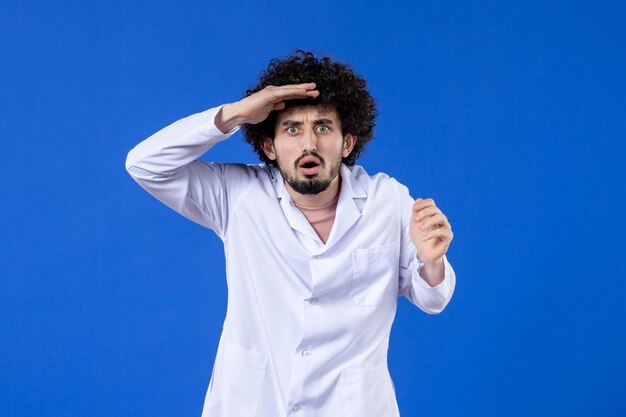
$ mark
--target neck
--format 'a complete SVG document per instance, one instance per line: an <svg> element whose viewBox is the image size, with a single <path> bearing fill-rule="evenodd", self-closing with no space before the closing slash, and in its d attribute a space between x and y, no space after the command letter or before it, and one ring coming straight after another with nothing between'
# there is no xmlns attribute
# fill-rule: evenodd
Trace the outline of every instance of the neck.
<svg viewBox="0 0 626 417"><path fill-rule="evenodd" d="M301 194L292 189L290 185L285 181L285 185L287 190L295 204L302 207L318 207L327 204L333 200L337 195L339 193L341 181L341 175L338 174L332 181L329 187L324 191L317 194Z"/></svg>

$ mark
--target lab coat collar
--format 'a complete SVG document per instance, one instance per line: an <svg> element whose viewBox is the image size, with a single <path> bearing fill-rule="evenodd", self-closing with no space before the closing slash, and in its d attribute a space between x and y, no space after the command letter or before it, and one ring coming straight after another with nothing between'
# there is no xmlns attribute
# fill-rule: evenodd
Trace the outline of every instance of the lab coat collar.
<svg viewBox="0 0 626 417"><path fill-rule="evenodd" d="M306 218L302 213L295 205L285 186L283 178L278 167L271 167L273 181L275 190L286 217L291 227L295 230L307 235L320 242L320 248L317 254L323 253L344 235L357 221L360 218L363 205L360 201L358 205L356 199L367 199L367 192L357 179L353 174L351 169L344 164L340 166L341 186L335 219L331 231L329 238L324 246L321 241Z"/></svg>

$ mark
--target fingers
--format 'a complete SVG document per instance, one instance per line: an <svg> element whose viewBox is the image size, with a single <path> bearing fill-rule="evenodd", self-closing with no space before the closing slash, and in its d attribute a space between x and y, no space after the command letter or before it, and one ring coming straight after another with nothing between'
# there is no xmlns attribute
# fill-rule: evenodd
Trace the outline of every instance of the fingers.
<svg viewBox="0 0 626 417"><path fill-rule="evenodd" d="M452 241L454 235L451 229L443 227L434 229L423 234L421 238L422 241L427 241L432 239L437 238L445 242L449 242Z"/></svg>
<svg viewBox="0 0 626 417"><path fill-rule="evenodd" d="M274 102L278 102L287 100L298 99L314 98L319 95L319 91L315 89L316 83L305 83L303 84L297 84L278 86L269 86L264 89L272 96Z"/></svg>
<svg viewBox="0 0 626 417"><path fill-rule="evenodd" d="M426 218L430 217L437 214L442 212L436 207L434 206L430 206L432 207L427 207L420 210L416 213L415 213L413 217L415 221L419 222Z"/></svg>
<svg viewBox="0 0 626 417"><path fill-rule="evenodd" d="M315 98L319 95L319 91L317 90L290 89L283 90L277 90L273 92L273 97L275 101L281 101L297 99Z"/></svg>
<svg viewBox="0 0 626 417"><path fill-rule="evenodd" d="M304 83L302 84L291 84L278 86L270 85L264 88L274 92L295 91L315 91L316 83Z"/></svg>
<svg viewBox="0 0 626 417"><path fill-rule="evenodd" d="M422 233L422 240L429 240L433 238L438 237L446 241L452 240L453 235L450 224L447 218L435 204L434 200L430 198L426 199L418 198L413 206L413 218L415 222L420 223L419 227Z"/></svg>
<svg viewBox="0 0 626 417"><path fill-rule="evenodd" d="M296 88L310 90L314 89L316 87L316 83L312 82L307 83L293 84L289 84L278 86L270 85L265 88L274 88L278 89L289 88Z"/></svg>
<svg viewBox="0 0 626 417"><path fill-rule="evenodd" d="M413 205L413 207L414 211L418 211L422 209L427 207L436 206L434 200L431 198L425 199L419 198L418 197Z"/></svg>
<svg viewBox="0 0 626 417"><path fill-rule="evenodd" d="M439 213L427 218L423 222L421 226L421 230L428 230L434 227L444 227L451 228L446 217L443 213Z"/></svg>

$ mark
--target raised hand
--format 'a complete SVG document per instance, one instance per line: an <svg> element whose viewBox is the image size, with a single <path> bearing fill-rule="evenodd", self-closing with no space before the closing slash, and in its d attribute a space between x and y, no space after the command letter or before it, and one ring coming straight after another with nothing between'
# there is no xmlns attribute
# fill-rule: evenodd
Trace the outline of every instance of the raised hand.
<svg viewBox="0 0 626 417"><path fill-rule="evenodd" d="M286 100L313 98L319 96L319 91L315 89L316 83L304 83L302 84L297 84L278 86L268 86L261 90L236 102L225 104L216 117L215 121L216 125L222 132L226 133L236 126L246 123L251 124L256 124L261 122L266 119L271 111L284 109Z"/></svg>

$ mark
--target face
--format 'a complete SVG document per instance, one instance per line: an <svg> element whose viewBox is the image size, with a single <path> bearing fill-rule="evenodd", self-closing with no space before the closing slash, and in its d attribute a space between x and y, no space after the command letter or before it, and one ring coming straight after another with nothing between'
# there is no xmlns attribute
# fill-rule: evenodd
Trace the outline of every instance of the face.
<svg viewBox="0 0 626 417"><path fill-rule="evenodd" d="M275 136L273 140L266 140L263 144L263 150L270 159L275 161L283 177L292 189L301 194L317 194L328 189L332 182L336 180L341 166L342 159L350 154L354 145L356 138L350 134L342 135L340 120L336 110L315 106L305 106L286 109L278 114L275 129Z"/></svg>

